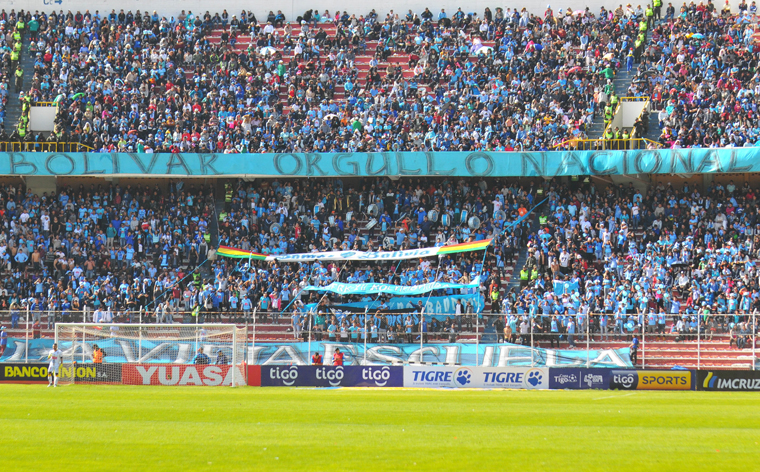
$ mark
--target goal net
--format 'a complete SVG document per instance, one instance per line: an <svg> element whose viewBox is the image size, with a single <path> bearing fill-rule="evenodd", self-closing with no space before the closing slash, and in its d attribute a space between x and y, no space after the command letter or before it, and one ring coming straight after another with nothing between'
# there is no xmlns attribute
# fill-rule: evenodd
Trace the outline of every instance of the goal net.
<svg viewBox="0 0 760 472"><path fill-rule="evenodd" d="M233 325L213 324L191 325L164 324L146 325L121 324L59 323L55 326L55 341L62 353L62 361L59 373L59 384L69 384L79 382L136 385L160 385L239 386L246 385L245 353L246 349L246 330Z"/></svg>

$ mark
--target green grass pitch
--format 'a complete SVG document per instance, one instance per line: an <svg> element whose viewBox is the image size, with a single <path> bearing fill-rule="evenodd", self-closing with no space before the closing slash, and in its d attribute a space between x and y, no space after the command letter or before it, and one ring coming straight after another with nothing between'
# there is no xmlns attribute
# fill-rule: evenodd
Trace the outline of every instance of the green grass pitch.
<svg viewBox="0 0 760 472"><path fill-rule="evenodd" d="M0 391L3 410L0 419L3 470L43 471L156 470L307 470L311 471L376 470L423 470L630 471L760 470L760 395L753 393L565 391L241 388L191 387L62 386L56 389L40 385L2 385Z"/></svg>

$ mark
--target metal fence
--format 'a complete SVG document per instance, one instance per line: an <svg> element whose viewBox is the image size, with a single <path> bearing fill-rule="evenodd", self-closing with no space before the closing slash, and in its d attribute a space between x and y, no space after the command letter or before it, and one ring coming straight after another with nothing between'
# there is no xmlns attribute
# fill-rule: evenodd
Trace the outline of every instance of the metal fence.
<svg viewBox="0 0 760 472"><path fill-rule="evenodd" d="M476 344L510 343L532 348L587 351L633 347L635 337L638 341L637 356L631 356L635 366L642 368L660 368L677 365L693 368L756 368L757 314L644 315L588 314L564 315L514 315L495 313L465 314L426 314L424 327L419 324L419 315L404 313L384 314L397 329L384 328L372 330L373 312L341 313L343 320L357 327L356 336L343 337L339 326L332 337L328 329L331 314L319 318L315 315L301 314L294 319L291 313L280 312L201 310L196 313L171 309L164 311L142 310L111 313L89 310L67 312L25 309L0 312L0 323L5 326L9 337L28 340L51 337L56 322L159 324L233 323L246 328L247 338L254 343L321 342L325 341L390 344L405 343L409 344L470 343ZM412 322L407 324L407 316L411 316Z"/></svg>
<svg viewBox="0 0 760 472"><path fill-rule="evenodd" d="M7 141L9 142L0 142L0 152L91 152L93 148L84 144L76 142L51 142L43 141L37 142L33 141L29 142Z"/></svg>

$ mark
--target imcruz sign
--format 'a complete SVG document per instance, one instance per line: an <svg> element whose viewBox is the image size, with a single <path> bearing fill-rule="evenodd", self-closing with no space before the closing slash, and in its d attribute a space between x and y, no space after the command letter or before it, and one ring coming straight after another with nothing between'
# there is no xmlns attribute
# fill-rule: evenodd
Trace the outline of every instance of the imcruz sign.
<svg viewBox="0 0 760 472"><path fill-rule="evenodd" d="M725 371L717 370L715 371L698 371L697 389L711 391L760 391L760 371Z"/></svg>
<svg viewBox="0 0 760 472"><path fill-rule="evenodd" d="M739 173L760 171L760 148L734 148L730 149L678 149L610 151L507 152L424 152L345 153L213 154L192 153L184 154L88 153L0 153L0 174L26 176L89 175L214 176L371 176L397 175L402 176L497 176L520 177L587 175L613 175L647 173Z"/></svg>

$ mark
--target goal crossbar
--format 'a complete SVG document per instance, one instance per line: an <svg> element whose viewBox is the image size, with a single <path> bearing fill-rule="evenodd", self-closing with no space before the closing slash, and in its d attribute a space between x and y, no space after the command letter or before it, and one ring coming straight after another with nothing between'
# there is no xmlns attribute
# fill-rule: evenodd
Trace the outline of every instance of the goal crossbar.
<svg viewBox="0 0 760 472"><path fill-rule="evenodd" d="M139 324L117 323L57 323L55 330L55 340L63 354L59 380L63 384L81 381L98 383L156 385L221 385L238 386L245 385L247 371L245 363L246 338L244 329L232 324Z"/></svg>

